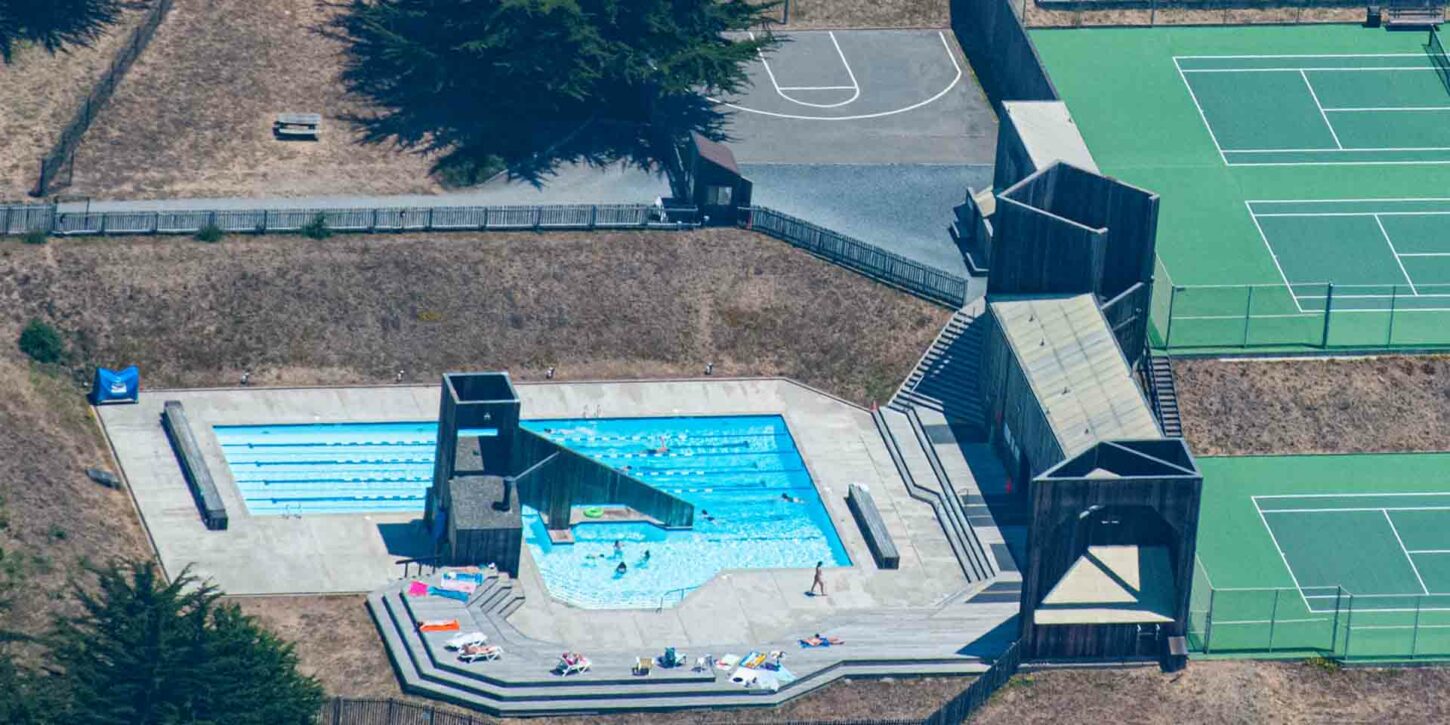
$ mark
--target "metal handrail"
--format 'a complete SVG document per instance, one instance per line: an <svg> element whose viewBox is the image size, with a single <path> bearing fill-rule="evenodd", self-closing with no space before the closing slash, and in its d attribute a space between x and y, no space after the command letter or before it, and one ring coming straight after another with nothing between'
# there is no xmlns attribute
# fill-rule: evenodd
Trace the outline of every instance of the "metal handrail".
<svg viewBox="0 0 1450 725"><path fill-rule="evenodd" d="M697 589L703 585L692 585L694 586L679 587L668 590L661 595L656 612L662 611L666 601L669 596L676 593L680 594L680 602L688 595L688 593Z"/></svg>

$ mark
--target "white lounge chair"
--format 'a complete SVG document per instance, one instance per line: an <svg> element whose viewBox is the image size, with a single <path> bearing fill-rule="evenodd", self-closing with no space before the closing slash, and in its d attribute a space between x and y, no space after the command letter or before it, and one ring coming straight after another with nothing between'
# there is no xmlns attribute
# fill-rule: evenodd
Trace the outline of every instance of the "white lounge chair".
<svg viewBox="0 0 1450 725"><path fill-rule="evenodd" d="M451 650L460 650L470 645L483 645L487 643L487 636L481 632L474 631L457 635L451 638L445 642L445 648Z"/></svg>
<svg viewBox="0 0 1450 725"><path fill-rule="evenodd" d="M460 662L468 663L497 660L503 655L503 649L497 645L489 645L477 644L464 646L457 657Z"/></svg>

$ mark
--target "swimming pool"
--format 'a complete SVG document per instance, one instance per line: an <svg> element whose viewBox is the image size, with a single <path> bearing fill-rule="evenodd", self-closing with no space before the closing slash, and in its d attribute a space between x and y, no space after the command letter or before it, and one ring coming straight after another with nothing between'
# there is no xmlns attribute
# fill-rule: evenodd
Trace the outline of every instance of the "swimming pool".
<svg viewBox="0 0 1450 725"><path fill-rule="evenodd" d="M724 569L812 568L818 560L829 566L850 566L850 561L782 417L766 416L529 420L520 424L607 465L624 468L644 482L689 501L697 508L694 529L668 531L647 523L588 522L573 526L574 544L552 544L536 511L524 506L525 541L552 596L582 608L649 608L672 605ZM436 422L387 423L219 426L213 429L248 511L254 515L302 515L368 513L421 513L434 468ZM580 502L582 508L606 502ZM628 570L615 572L622 561Z"/></svg>
<svg viewBox="0 0 1450 725"><path fill-rule="evenodd" d="M582 523L573 527L575 544L552 545L536 512L525 509L525 540L552 595L583 608L651 608L671 605L724 569L811 568L820 560L828 566L850 566L850 561L782 417L764 416L541 420L524 421L521 425L615 468L629 467L631 474L659 489L681 497L696 507L694 529L668 531L647 523ZM615 571L622 561L628 570L621 575ZM810 583L808 574L800 583L803 591ZM615 542L620 541L622 553L614 554Z"/></svg>
<svg viewBox="0 0 1450 725"><path fill-rule="evenodd" d="M217 426L213 429L248 511L254 515L293 515L350 513L422 512L433 473L437 422L396 423L272 425L260 426Z"/></svg>

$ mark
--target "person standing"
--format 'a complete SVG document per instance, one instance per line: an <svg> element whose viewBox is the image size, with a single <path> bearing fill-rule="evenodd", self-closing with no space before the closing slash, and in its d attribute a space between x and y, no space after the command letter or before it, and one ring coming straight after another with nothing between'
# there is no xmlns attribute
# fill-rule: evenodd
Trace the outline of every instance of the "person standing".
<svg viewBox="0 0 1450 725"><path fill-rule="evenodd" d="M823 561L818 561L815 568L814 577L809 594L815 596L818 588L819 590L819 596L826 596L826 590L823 575Z"/></svg>

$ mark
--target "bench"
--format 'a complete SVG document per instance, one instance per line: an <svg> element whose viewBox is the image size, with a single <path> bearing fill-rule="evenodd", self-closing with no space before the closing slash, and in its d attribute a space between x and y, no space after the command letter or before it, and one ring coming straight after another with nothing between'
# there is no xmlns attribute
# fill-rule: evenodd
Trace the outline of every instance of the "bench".
<svg viewBox="0 0 1450 725"><path fill-rule="evenodd" d="M163 409L162 424L176 456L205 526L211 530L226 530L228 523L228 517L220 494L202 456L200 447L188 422L181 403L177 401L165 401Z"/></svg>
<svg viewBox="0 0 1450 725"><path fill-rule="evenodd" d="M899 569L899 554L870 492L863 486L853 483L848 488L847 503L879 568L884 569Z"/></svg>
<svg viewBox="0 0 1450 725"><path fill-rule="evenodd" d="M1385 9L1384 20L1385 27L1389 29L1429 29L1439 26L1444 20L1444 8L1418 7L1406 7L1400 8L1390 7Z"/></svg>
<svg viewBox="0 0 1450 725"><path fill-rule="evenodd" d="M318 140L320 132L321 115L313 113L278 113L271 130L276 138L281 139Z"/></svg>

